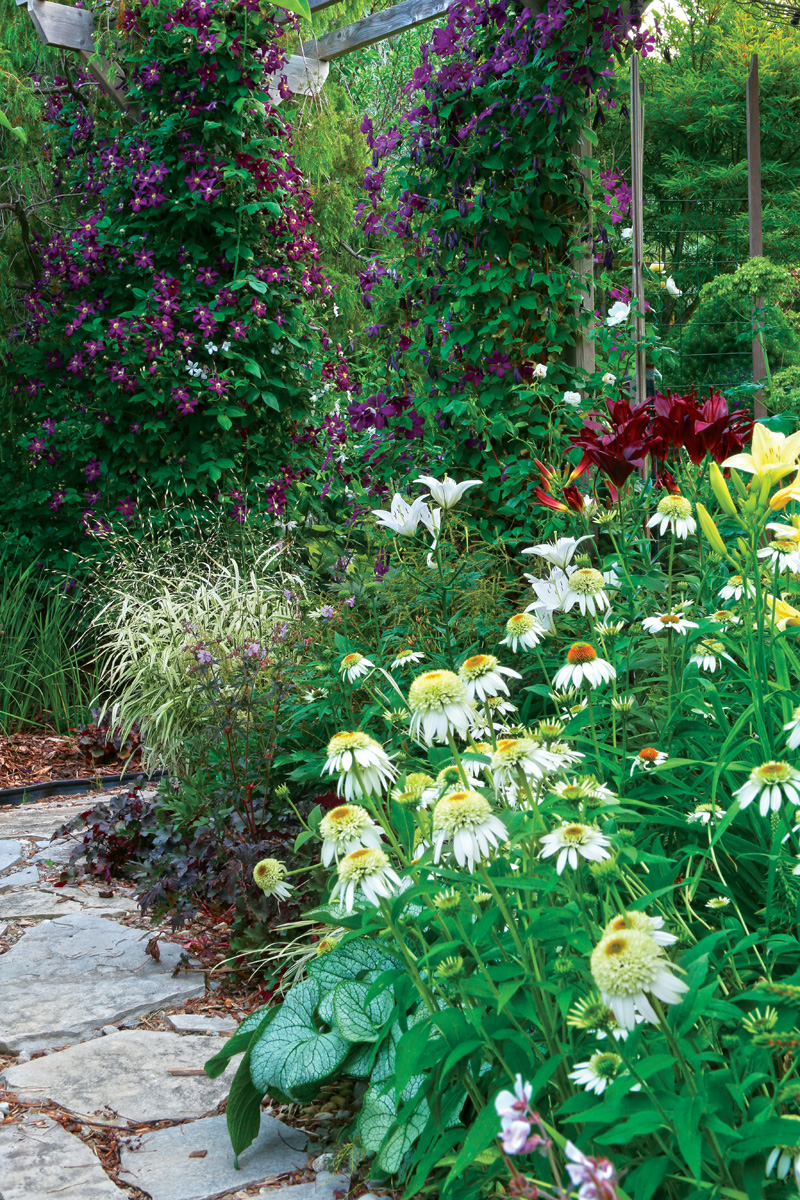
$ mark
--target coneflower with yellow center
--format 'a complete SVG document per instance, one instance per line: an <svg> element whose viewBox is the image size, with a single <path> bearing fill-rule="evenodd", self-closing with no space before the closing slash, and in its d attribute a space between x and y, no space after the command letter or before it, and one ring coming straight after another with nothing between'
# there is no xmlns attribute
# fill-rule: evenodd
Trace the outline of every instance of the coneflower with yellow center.
<svg viewBox="0 0 800 1200"><path fill-rule="evenodd" d="M466 659L459 670L459 677L464 683L469 701L482 702L502 692L509 695L508 688L502 677L504 675L510 678L520 679L521 675L516 671L500 665L496 657L488 654L477 654Z"/></svg>
<svg viewBox="0 0 800 1200"><path fill-rule="evenodd" d="M381 848L381 833L369 814L364 808L354 805L341 805L329 811L320 821L319 832L323 839L321 861L327 867L334 859L338 862L341 856L364 846Z"/></svg>
<svg viewBox="0 0 800 1200"><path fill-rule="evenodd" d="M492 813L491 805L484 797L473 791L461 790L446 795L439 800L434 808L432 828L433 836L434 860L438 864L446 842L452 842L453 853L459 866L466 866L472 873L476 863L487 857L496 846L507 839L507 830L502 821Z"/></svg>
<svg viewBox="0 0 800 1200"><path fill-rule="evenodd" d="M516 653L520 650L530 650L535 649L546 634L546 629L535 617L525 612L511 616L506 622L506 636L499 644L509 646L512 652Z"/></svg>
<svg viewBox="0 0 800 1200"><path fill-rule="evenodd" d="M357 652L353 652L345 656L340 663L339 671L350 683L354 683L374 668L374 663L363 655Z"/></svg>
<svg viewBox="0 0 800 1200"><path fill-rule="evenodd" d="M378 742L362 731L342 731L331 738L327 750L328 757L323 768L329 774L338 773L337 792L348 800L375 795L382 795L398 773L388 756Z"/></svg>
<svg viewBox="0 0 800 1200"><path fill-rule="evenodd" d="M445 670L434 670L423 673L412 682L409 692L408 702L412 715L410 733L429 744L435 741L442 743L447 742L448 736L454 730L464 737L475 721L475 714L470 704L465 684L455 673Z"/></svg>
<svg viewBox="0 0 800 1200"><path fill-rule="evenodd" d="M331 894L331 900L338 899L344 906L347 913L351 913L354 907L356 890L359 889L368 903L378 907L381 898L389 898L400 885L400 878L391 866L388 856L380 849L372 847L362 847L347 854L338 864L338 877Z"/></svg>
<svg viewBox="0 0 800 1200"><path fill-rule="evenodd" d="M576 642L571 645L567 653L567 662L557 673L553 681L554 688L561 690L572 686L579 687L585 680L593 689L616 677L616 670L610 663L599 657L593 646L587 642Z"/></svg>
<svg viewBox="0 0 800 1200"><path fill-rule="evenodd" d="M274 896L280 900L288 899L293 891L291 885L283 882L287 872L286 866L278 860L270 857L259 861L253 869L253 880L266 897Z"/></svg>
<svg viewBox="0 0 800 1200"><path fill-rule="evenodd" d="M673 974L673 965L665 956L652 934L626 925L624 929L605 934L591 954L591 972L602 999L612 1011L620 1027L624 1029L634 1029L638 1015L646 1021L657 1024L658 1016L649 997L654 997L666 1004L679 1004L689 986Z"/></svg>

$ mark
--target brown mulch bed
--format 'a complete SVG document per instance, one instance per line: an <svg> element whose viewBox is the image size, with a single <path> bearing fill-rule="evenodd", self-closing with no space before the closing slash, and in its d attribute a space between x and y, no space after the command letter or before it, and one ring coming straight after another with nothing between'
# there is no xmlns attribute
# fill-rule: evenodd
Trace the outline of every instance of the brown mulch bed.
<svg viewBox="0 0 800 1200"><path fill-rule="evenodd" d="M138 756L126 767L124 760L111 760L96 767L76 748L74 735L59 735L50 730L38 732L22 732L0 737L0 789L19 787L27 784L44 783L59 779L92 778L96 775L112 775L138 769Z"/></svg>

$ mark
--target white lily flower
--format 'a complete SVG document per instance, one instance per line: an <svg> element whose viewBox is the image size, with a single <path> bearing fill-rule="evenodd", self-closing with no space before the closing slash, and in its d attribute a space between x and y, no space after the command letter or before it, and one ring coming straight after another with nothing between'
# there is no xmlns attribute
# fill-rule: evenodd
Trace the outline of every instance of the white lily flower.
<svg viewBox="0 0 800 1200"><path fill-rule="evenodd" d="M468 489L477 486L481 486L483 482L481 479L469 480L459 483L446 475L441 482L430 476L420 476L414 481L423 485L428 488L431 499L445 510L454 508Z"/></svg>
<svg viewBox="0 0 800 1200"><path fill-rule="evenodd" d="M559 538L553 543L542 543L522 550L522 554L531 554L542 558L555 567L565 570L573 558L578 546L585 540L590 540L592 535L587 534L578 538L566 537Z"/></svg>
<svg viewBox="0 0 800 1200"><path fill-rule="evenodd" d="M378 524L383 526L399 536L413 536L416 532L421 520L427 524L428 509L423 497L418 497L410 502L397 492L392 499L390 510L372 510Z"/></svg>

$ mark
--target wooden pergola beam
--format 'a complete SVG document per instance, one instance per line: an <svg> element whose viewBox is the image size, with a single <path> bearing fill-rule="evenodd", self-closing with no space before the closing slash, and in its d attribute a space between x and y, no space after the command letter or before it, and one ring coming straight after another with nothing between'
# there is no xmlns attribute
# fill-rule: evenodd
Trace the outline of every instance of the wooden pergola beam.
<svg viewBox="0 0 800 1200"><path fill-rule="evenodd" d="M386 38L414 28L445 13L454 0L403 0L403 2L351 24L334 30L311 42L302 43L301 53L307 57L327 61L332 61L348 53L371 45Z"/></svg>
<svg viewBox="0 0 800 1200"><path fill-rule="evenodd" d="M87 9L79 9L47 0L28 0L28 11L34 26L43 44L69 50L83 51L92 54L94 46L94 20L91 12Z"/></svg>

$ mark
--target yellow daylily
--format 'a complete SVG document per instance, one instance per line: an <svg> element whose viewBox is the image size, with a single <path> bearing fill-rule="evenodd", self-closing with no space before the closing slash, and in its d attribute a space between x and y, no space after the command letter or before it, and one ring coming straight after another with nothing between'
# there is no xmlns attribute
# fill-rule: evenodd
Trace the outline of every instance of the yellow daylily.
<svg viewBox="0 0 800 1200"><path fill-rule="evenodd" d="M785 508L792 501L800 502L800 472L799 470L797 476L787 485L779 490L770 498L769 505L770 509L774 511Z"/></svg>
<svg viewBox="0 0 800 1200"><path fill-rule="evenodd" d="M771 484L798 468L798 459L800 455L800 431L788 436L781 433L772 431L760 423L755 423L753 430L750 453L738 453L726 459L721 465L726 468L733 468L757 476L762 480L767 479Z"/></svg>
<svg viewBox="0 0 800 1200"><path fill-rule="evenodd" d="M773 622L779 630L785 630L787 626L800 626L800 611L781 598L773 598L768 592L765 597L767 604L772 611Z"/></svg>
<svg viewBox="0 0 800 1200"><path fill-rule="evenodd" d="M791 542L800 543L800 527L794 524L788 525L777 522L768 522L766 528L772 531L775 539Z"/></svg>

